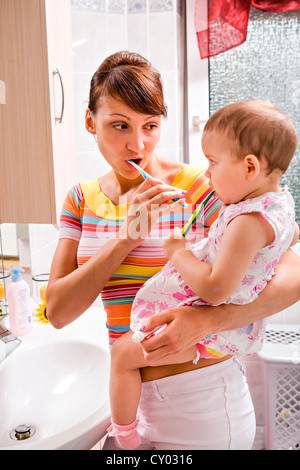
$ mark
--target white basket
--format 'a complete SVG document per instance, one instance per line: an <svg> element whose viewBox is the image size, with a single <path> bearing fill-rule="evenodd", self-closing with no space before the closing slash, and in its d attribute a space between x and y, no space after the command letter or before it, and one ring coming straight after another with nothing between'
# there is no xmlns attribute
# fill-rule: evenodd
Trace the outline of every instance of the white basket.
<svg viewBox="0 0 300 470"><path fill-rule="evenodd" d="M300 450L300 325L293 325L271 324L267 326L266 339L262 350L258 354L263 361L265 402L266 440L266 448L269 450Z"/></svg>

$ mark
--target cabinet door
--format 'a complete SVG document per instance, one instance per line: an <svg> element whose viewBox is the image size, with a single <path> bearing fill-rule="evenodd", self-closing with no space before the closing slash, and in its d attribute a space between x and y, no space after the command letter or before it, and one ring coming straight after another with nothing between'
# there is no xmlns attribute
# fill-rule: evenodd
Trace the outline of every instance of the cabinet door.
<svg viewBox="0 0 300 470"><path fill-rule="evenodd" d="M5 104L0 104L0 140L1 144L0 197L0 222L33 223L56 223L62 200L61 194L66 192L76 177L74 170L76 161L75 144L75 131L73 103L72 68L68 71L68 84L63 88L71 90L72 99L68 98L69 111L65 102L64 116L65 120L64 125L60 128L54 114L54 104L57 75L53 75L53 70L57 67L49 60L55 55L51 52L58 47L51 44L54 28L64 33L60 40L60 55L64 57L68 68L72 57L70 28L63 27L70 0L61 0L56 3L56 23L47 20L48 0L0 0L0 78L5 84L6 97ZM70 152L65 153L65 144L70 138L73 144ZM65 174L63 178L56 177L60 172ZM66 172L66 165L70 166L69 173ZM63 140L64 148L60 148ZM66 12L60 16L60 11ZM57 162L62 163L58 168Z"/></svg>
<svg viewBox="0 0 300 470"><path fill-rule="evenodd" d="M45 4L46 10L45 14L47 27L48 61L48 65L51 119L53 162L53 168L55 187L54 202L56 209L56 213L59 215L66 193L77 180L77 163L76 146L75 123L75 109L72 48L71 11L71 4L70 0L46 0Z"/></svg>

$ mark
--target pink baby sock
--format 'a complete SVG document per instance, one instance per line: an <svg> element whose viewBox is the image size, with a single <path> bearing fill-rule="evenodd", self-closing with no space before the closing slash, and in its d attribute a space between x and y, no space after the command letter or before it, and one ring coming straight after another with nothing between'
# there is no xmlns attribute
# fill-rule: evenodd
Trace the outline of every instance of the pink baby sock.
<svg viewBox="0 0 300 470"><path fill-rule="evenodd" d="M107 429L108 435L114 437L115 442L117 445L119 447L126 450L133 450L137 448L141 443L141 438L137 431L138 417L134 422L128 425L119 425L112 422L109 428Z"/></svg>

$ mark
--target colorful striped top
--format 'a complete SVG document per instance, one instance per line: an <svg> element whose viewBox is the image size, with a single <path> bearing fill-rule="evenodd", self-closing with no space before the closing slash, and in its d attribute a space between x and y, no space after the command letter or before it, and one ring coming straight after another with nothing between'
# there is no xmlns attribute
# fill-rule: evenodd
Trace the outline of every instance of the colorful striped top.
<svg viewBox="0 0 300 470"><path fill-rule="evenodd" d="M163 268L168 260L163 252L163 241L175 226L183 228L198 205L210 195L209 201L205 205L203 214L189 232L188 238L192 244L203 236L203 225L210 226L217 217L221 204L218 198L214 195L202 168L184 164L171 185L189 191L185 196L188 208L179 208L164 215L157 220L146 240L136 248L130 252L105 286L101 293L101 297L107 316L107 327L109 331L109 339L110 345L121 335L129 330L131 307L136 293L147 280ZM98 178L87 182L82 182L73 186L67 195L62 209L60 223L60 238L68 238L78 242L77 262L80 267L103 247L108 240L116 235L126 216L129 204L114 205L110 199L100 190Z"/></svg>

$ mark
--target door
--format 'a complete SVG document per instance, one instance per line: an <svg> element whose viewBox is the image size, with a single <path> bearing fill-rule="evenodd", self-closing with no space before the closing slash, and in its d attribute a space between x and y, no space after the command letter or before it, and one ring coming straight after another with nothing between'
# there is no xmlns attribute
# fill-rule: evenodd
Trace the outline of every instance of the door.
<svg viewBox="0 0 300 470"><path fill-rule="evenodd" d="M209 116L209 86L208 59L201 59L198 47L195 29L194 16L195 0L186 0L186 44L187 66L187 101L188 137L189 159L189 163L193 165L198 165L207 167L207 163L201 148L201 141L203 126Z"/></svg>

